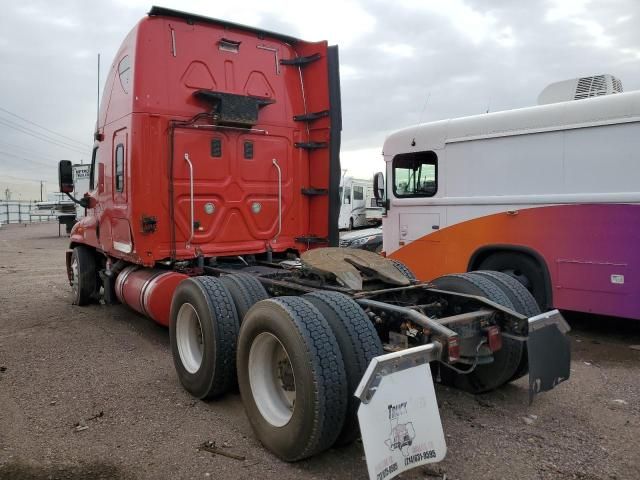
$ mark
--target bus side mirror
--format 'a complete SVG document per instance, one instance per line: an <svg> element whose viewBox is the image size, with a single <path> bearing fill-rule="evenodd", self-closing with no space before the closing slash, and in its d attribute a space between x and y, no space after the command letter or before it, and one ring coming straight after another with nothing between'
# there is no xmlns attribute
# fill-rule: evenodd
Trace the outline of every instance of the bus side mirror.
<svg viewBox="0 0 640 480"><path fill-rule="evenodd" d="M384 175L381 171L374 174L373 183L373 191L376 202L378 206L384 206L385 182Z"/></svg>
<svg viewBox="0 0 640 480"><path fill-rule="evenodd" d="M72 162L68 160L61 160L59 163L59 188L60 192L65 193L72 193L74 189L73 173L72 168Z"/></svg>

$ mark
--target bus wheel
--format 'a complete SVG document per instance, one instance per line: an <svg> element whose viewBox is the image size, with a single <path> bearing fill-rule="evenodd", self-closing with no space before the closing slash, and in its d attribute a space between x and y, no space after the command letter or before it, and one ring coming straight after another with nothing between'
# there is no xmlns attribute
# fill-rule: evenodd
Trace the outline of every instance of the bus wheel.
<svg viewBox="0 0 640 480"><path fill-rule="evenodd" d="M239 324L233 300L225 286L216 277L202 276L183 280L175 290L171 305L170 334L170 341L173 359L178 377L184 388L195 397L202 399L214 398L228 392L235 384L235 369L236 347Z"/></svg>
<svg viewBox="0 0 640 480"><path fill-rule="evenodd" d="M73 295L73 299L72 304L82 306L90 303L98 287L97 282L97 274L95 257L91 249L83 245L79 245L74 248L72 253L70 265L70 279Z"/></svg>
<svg viewBox="0 0 640 480"><path fill-rule="evenodd" d="M493 362L477 366L470 374L460 374L444 366L440 368L442 383L476 394L495 389L510 381L517 371L523 354L523 343L503 336L501 349L493 353ZM445 275L430 282L438 289L485 297L490 300L513 310L515 309L513 304L503 290L488 279L469 273L463 274Z"/></svg>
<svg viewBox="0 0 640 480"><path fill-rule="evenodd" d="M533 317L541 313L541 311L535 299L527 289L519 282L512 277L502 272L488 271L475 271L470 273L474 275L478 275L488 279L501 288L513 303L515 311L529 317ZM509 380L509 382L515 381L528 373L528 356L526 344L523 347L523 354L518 368L513 376Z"/></svg>
<svg viewBox="0 0 640 480"><path fill-rule="evenodd" d="M359 400L353 395L357 387L372 359L384 353L381 341L372 322L362 309L354 300L339 292L318 291L302 296L310 302L320 311L331 327L341 351L345 366L348 394L346 419L336 443L339 446L350 444L359 436L359 428L357 416L357 411L360 404Z"/></svg>
<svg viewBox="0 0 640 480"><path fill-rule="evenodd" d="M237 360L239 390L247 416L257 437L266 448L285 461L296 461L312 456L329 448L335 441L343 427L347 406L347 385L344 362L338 344L329 324L316 307L302 297L283 296L258 302L247 313L240 329Z"/></svg>
<svg viewBox="0 0 640 480"><path fill-rule="evenodd" d="M531 293L542 310L546 310L551 305L545 286L545 272L538 262L530 256L515 252L499 252L491 255L482 261L477 270L489 270L502 272L514 278L518 281Z"/></svg>

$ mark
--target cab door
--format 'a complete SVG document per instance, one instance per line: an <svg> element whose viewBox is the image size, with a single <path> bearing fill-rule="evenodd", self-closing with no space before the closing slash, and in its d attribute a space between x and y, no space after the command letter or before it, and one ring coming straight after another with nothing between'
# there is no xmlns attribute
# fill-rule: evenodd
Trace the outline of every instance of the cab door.
<svg viewBox="0 0 640 480"><path fill-rule="evenodd" d="M113 249L125 254L133 253L134 248L129 219L129 208L128 201L130 189L130 173L128 139L127 129L123 128L114 132L112 147L112 157L110 177L111 179L111 204L110 213L108 221L110 225Z"/></svg>

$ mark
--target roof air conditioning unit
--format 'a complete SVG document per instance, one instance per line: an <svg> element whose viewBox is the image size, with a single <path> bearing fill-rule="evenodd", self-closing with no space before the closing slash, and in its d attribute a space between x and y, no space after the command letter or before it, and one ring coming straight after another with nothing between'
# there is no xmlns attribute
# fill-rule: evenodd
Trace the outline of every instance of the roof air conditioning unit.
<svg viewBox="0 0 640 480"><path fill-rule="evenodd" d="M618 93L622 93L623 89L621 81L612 75L607 74L571 79L550 84L542 91L538 98L538 104L541 105L588 98Z"/></svg>

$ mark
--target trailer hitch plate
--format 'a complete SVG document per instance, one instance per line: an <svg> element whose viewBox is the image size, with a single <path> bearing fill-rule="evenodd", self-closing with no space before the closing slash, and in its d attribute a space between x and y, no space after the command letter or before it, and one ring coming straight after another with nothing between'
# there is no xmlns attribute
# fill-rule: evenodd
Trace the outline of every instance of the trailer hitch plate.
<svg viewBox="0 0 640 480"><path fill-rule="evenodd" d="M437 358L441 349L440 344L434 343L376 357L372 360L354 395L361 400L358 417L370 480L388 480L403 472L425 464L442 461L446 454L446 444L437 404L429 362Z"/></svg>
<svg viewBox="0 0 640 480"><path fill-rule="evenodd" d="M392 285L407 286L411 284L410 280L401 273L391 261L373 252L349 248L328 247L309 250L301 254L301 261L305 267L322 276L336 278L338 282L353 290L361 290L363 286L363 273L371 277L377 278Z"/></svg>
<svg viewBox="0 0 640 480"><path fill-rule="evenodd" d="M530 318L528 327L529 331L527 344L529 371L529 403L539 393L553 389L560 383L567 380L570 375L570 341L566 334L571 329L558 310L553 310Z"/></svg>

